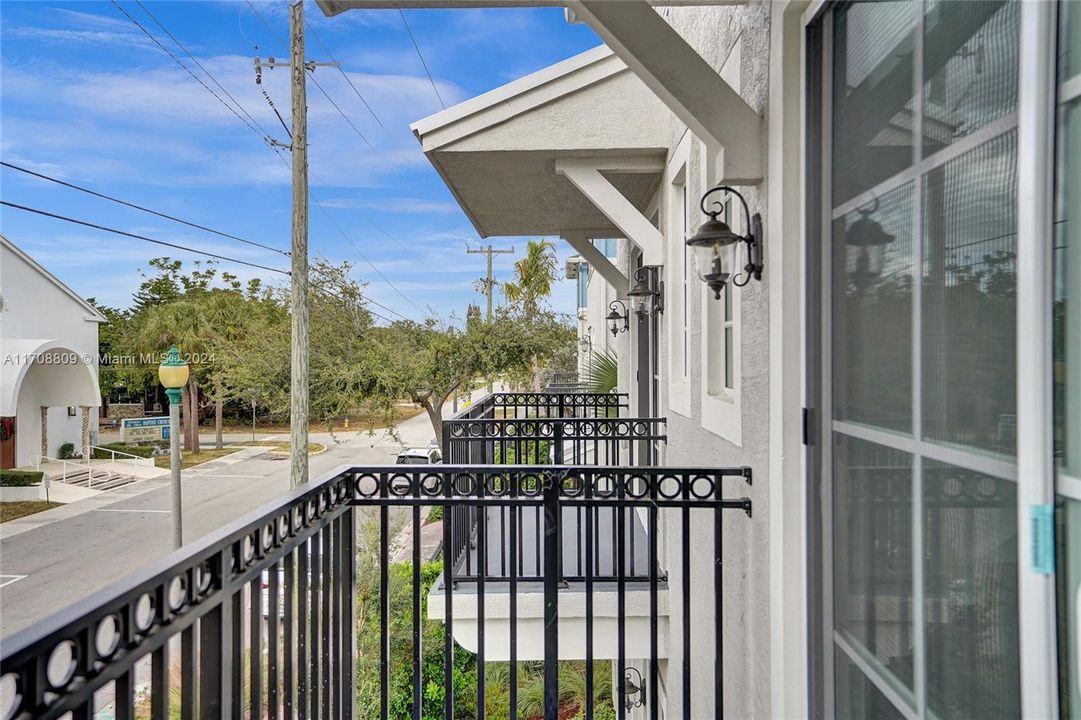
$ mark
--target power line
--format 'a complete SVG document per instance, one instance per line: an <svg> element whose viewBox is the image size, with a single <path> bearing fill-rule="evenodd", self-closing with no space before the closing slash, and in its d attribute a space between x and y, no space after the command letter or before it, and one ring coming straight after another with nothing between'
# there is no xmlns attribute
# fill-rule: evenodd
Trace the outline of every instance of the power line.
<svg viewBox="0 0 1081 720"><path fill-rule="evenodd" d="M118 4L117 0L110 1L134 24L179 66L194 79L216 99L240 120L250 129L269 145L271 149L288 168L291 162L283 156L278 148L273 146L270 142L269 134L263 133L238 113L232 106L227 103L211 88L200 78L196 75L171 51L165 46L122 7ZM313 199L323 212L358 254L376 273L381 279L421 313L423 315L424 311L378 270L372 262L362 253L352 240L334 220L326 209L314 196ZM248 0L248 5L257 15L270 32L274 32L265 18L255 5ZM393 238L369 218L365 217L366 220L371 223L393 240ZM329 188L330 186L309 169L309 174L316 178L324 185ZM163 241L157 241L147 238L139 238L154 242L169 245ZM44 214L66 220L68 219L61 216L54 216L48 213L41 212L38 214ZM256 266L261 268L271 270L275 272L285 272L271 268L263 268L263 266ZM39 212L33 209L19 207L31 212ZM255 265L242 261L234 261L249 265ZM113 231L108 228L99 228L108 231ZM181 249L188 249L181 246L175 246ZM238 107L243 108L238 102ZM89 225L93 227L99 226Z"/></svg>
<svg viewBox="0 0 1081 720"><path fill-rule="evenodd" d="M314 72L310 72L311 78L313 83L317 88L349 125L360 138L377 156L383 162L390 166L386 159L372 143L366 137L340 107L330 96L314 76Z"/></svg>
<svg viewBox="0 0 1081 720"><path fill-rule="evenodd" d="M225 107L231 112L254 132L260 134L259 130L237 112L232 106L227 103L173 53L119 4L116 0L111 0L112 4L120 11L163 51L167 54L186 72L201 85ZM269 136L264 132L259 136L267 143Z"/></svg>
<svg viewBox="0 0 1081 720"><path fill-rule="evenodd" d="M136 3L154 22L206 75L236 106L261 131L266 135L269 135L265 129L205 67L168 29L161 21L146 8L140 0L136 0Z"/></svg>
<svg viewBox="0 0 1081 720"><path fill-rule="evenodd" d="M21 205L4 200L0 200L1 205L24 211L115 234L147 242L229 262L285 275L289 275L289 272L275 268L193 248L186 246L124 231L31 207Z"/></svg>
<svg viewBox="0 0 1081 720"><path fill-rule="evenodd" d="M382 129L389 135L389 131L360 92L349 76L342 68L332 53L324 42L314 26L306 21L306 23L317 41L325 53L336 66L339 71L372 116Z"/></svg>
<svg viewBox="0 0 1081 720"><path fill-rule="evenodd" d="M416 40L413 34L403 9L399 8L399 13L405 27L429 80L441 107L445 110L446 106L438 90L437 86Z"/></svg>
<svg viewBox="0 0 1081 720"><path fill-rule="evenodd" d="M249 240L195 223L96 191L4 161L0 161L0 165L72 189L169 220L233 240L288 256L287 252L271 246Z"/></svg>

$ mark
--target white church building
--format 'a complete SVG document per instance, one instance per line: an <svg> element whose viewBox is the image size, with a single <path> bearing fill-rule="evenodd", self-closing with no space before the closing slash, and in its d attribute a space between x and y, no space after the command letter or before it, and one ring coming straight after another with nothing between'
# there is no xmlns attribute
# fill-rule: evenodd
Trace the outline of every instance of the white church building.
<svg viewBox="0 0 1081 720"><path fill-rule="evenodd" d="M0 235L0 421L2 428L0 439L0 467L7 468L33 465L40 457L57 458L64 443L72 443L75 452L84 454L97 430L97 408L102 403L98 380L98 330L104 316L27 254L4 237Z"/></svg>

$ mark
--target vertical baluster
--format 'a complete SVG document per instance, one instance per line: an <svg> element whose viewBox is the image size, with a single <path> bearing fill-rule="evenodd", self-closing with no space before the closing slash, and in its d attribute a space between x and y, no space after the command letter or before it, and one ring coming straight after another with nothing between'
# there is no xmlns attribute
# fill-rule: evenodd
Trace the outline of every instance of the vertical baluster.
<svg viewBox="0 0 1081 720"><path fill-rule="evenodd" d="M586 671L585 684L586 720L592 720L594 711L594 671L593 596L594 554L591 550L587 559L585 574L585 657ZM594 484L596 476L588 473L583 479L584 485L584 496L587 502L585 517L585 540L587 547L592 549L594 541L594 522L596 515L595 508L589 507L587 503L593 499Z"/></svg>
<svg viewBox="0 0 1081 720"><path fill-rule="evenodd" d="M196 690L195 686L196 676L195 641L195 633L194 626L190 626L181 631L181 720L193 720L196 716Z"/></svg>
<svg viewBox="0 0 1081 720"><path fill-rule="evenodd" d="M307 636L308 614L308 591L310 579L309 566L310 557L308 544L306 540L299 544L297 551L297 608L296 623L297 638L296 669L297 677L296 712L300 720L305 720L308 716L308 695L309 691L307 658L308 654L308 640Z"/></svg>
<svg viewBox="0 0 1081 720"><path fill-rule="evenodd" d="M321 654L320 631L321 604L319 591L322 584L320 559L321 555L321 536L317 530L310 538L310 553L309 570L311 577L309 584L310 599L309 604L310 629L309 642L309 656L310 664L308 685L309 689L310 720L319 720L320 676L320 658ZM313 499L314 503L318 504L318 499Z"/></svg>
<svg viewBox="0 0 1081 720"><path fill-rule="evenodd" d="M380 525L380 687L380 697L381 717L385 720L389 717L390 648L389 622L390 618L389 557L390 530L389 525L389 507L384 503L379 507ZM387 499L386 483L381 483L381 498Z"/></svg>
<svg viewBox="0 0 1081 720"><path fill-rule="evenodd" d="M230 669L230 685L228 689L227 698L231 711L232 719L237 720L243 720L244 712L244 621L243 602L246 589L246 585L237 585L232 594L232 601L228 649L228 654L223 657L223 663L231 659L226 666Z"/></svg>
<svg viewBox="0 0 1081 720"><path fill-rule="evenodd" d="M331 719L331 686L330 663L332 655L331 636L331 628L334 612L331 603L332 596L331 559L332 555L331 538L331 524L325 523L322 530L322 562L321 583L322 599L320 615L322 628L321 659L321 717L327 720ZM328 509L330 504L328 497Z"/></svg>
<svg viewBox="0 0 1081 720"><path fill-rule="evenodd" d="M512 506L509 518L510 522L509 535L511 562L509 586L510 602L509 617L510 621L509 640L509 714L510 720L517 720L517 674L518 670L517 655L517 614L518 610L517 597L517 583L520 570L520 552L518 532L519 509ZM507 477L509 484L508 493L512 503L517 499L520 476L516 473Z"/></svg>
<svg viewBox="0 0 1081 720"><path fill-rule="evenodd" d="M558 720L559 704L559 691L558 614L559 566L559 489L555 476L549 473L543 482L544 522L544 547L545 561L544 576L544 720Z"/></svg>
<svg viewBox="0 0 1081 720"><path fill-rule="evenodd" d="M478 637L477 666L477 714L478 720L485 720L485 681L486 677L485 660L485 583L488 570L487 541L488 508L482 503L485 496L486 474L478 473L476 487L478 495L478 512L481 517L478 527L477 547L478 553L477 607Z"/></svg>
<svg viewBox="0 0 1081 720"><path fill-rule="evenodd" d="M263 616L263 600L262 577L261 575L250 581L249 586L250 601L249 606L249 713L252 720L260 720L263 716L263 688L262 684L263 650L262 632ZM277 574L276 565L272 565L264 572Z"/></svg>
<svg viewBox="0 0 1081 720"><path fill-rule="evenodd" d="M613 480L616 484L615 492L617 503L614 509L615 515L616 534L618 541L614 549L615 557L615 573L617 581L617 654L616 679L621 686L624 681L626 670L626 601L625 558L626 508L621 504L625 497L625 483L630 480L626 475L613 476ZM617 720L625 720L627 711L623 702L617 702Z"/></svg>
<svg viewBox="0 0 1081 720"><path fill-rule="evenodd" d="M114 720L135 720L133 676L135 672L133 667L119 676L114 683L114 701L115 715Z"/></svg>
<svg viewBox="0 0 1081 720"><path fill-rule="evenodd" d="M722 540L723 522L723 508L718 504L714 510L714 544L715 548L714 583L715 604L716 610L715 623L715 720L723 720L724 712L723 664L724 649L723 644L723 625L724 621L723 608L723 544ZM719 504L722 499L721 482L724 476L719 474L715 478L715 499Z"/></svg>
<svg viewBox="0 0 1081 720"><path fill-rule="evenodd" d="M208 718L224 718L226 707L222 699L224 674L229 665L224 662L223 651L229 644L223 641L223 636L230 624L226 609L232 607L228 600L201 616L199 623L199 717Z"/></svg>
<svg viewBox="0 0 1081 720"><path fill-rule="evenodd" d="M356 531L355 527L356 509L351 507L345 512L343 531L345 539L343 550L345 554L344 563L345 590L344 595L344 605L347 610L344 615L342 652L347 681L343 683L343 716L348 719L355 717L356 639L356 606L355 599L356 577Z"/></svg>
<svg viewBox="0 0 1081 720"><path fill-rule="evenodd" d="M648 509L649 576L650 634L649 686L650 720L657 720L659 716L660 695L659 690L659 673L658 650L659 633L658 572L658 509L656 505L658 475L653 475L649 480L649 497L653 501Z"/></svg>
<svg viewBox="0 0 1081 720"><path fill-rule="evenodd" d="M454 678L453 607L454 559L453 554L448 552L452 539L454 515L452 511L451 499L453 494L452 481L452 473L443 473L444 498L447 503L444 514L444 578L444 599L445 603L444 616L445 631L444 644L444 681L445 685L444 720L454 720Z"/></svg>
<svg viewBox="0 0 1081 720"><path fill-rule="evenodd" d="M342 687L345 682L355 682L355 678L348 678L343 675L342 654L342 625L345 614L343 603L343 579L342 516L340 515L332 521L332 531L333 565L332 576L329 580L332 584L333 593L331 609L333 620L332 626L333 650L328 646L328 655L331 659L332 666L328 678L333 696L333 714L328 712L327 717L337 720L346 720L343 708L343 694Z"/></svg>
<svg viewBox="0 0 1081 720"><path fill-rule="evenodd" d="M268 627L268 682L269 698L268 707L272 720L278 719L279 705L283 709L286 718L294 718L296 691L294 680L299 658L296 641L295 603L296 593L296 567L297 549L286 555L280 566L276 565L270 569L270 605ZM278 658L279 648L279 614L281 618L281 643L283 647L283 661L281 665L281 689L279 694ZM284 579L284 586L279 586L279 573ZM273 661L273 672L269 669Z"/></svg>
<svg viewBox="0 0 1081 720"><path fill-rule="evenodd" d="M151 678L150 682L151 694L151 720L167 720L170 716L169 708L170 688L169 659L169 642L165 642L151 654Z"/></svg>
<svg viewBox="0 0 1081 720"><path fill-rule="evenodd" d="M412 590L413 681L413 720L422 720L422 651L421 614L422 610L421 559L421 531L420 504L412 507ZM416 497L420 495L420 482L418 478Z"/></svg>
<svg viewBox="0 0 1081 720"><path fill-rule="evenodd" d="M280 704L284 704L286 717L292 717L292 690L290 681L295 660L292 641L294 584L295 580L294 559L296 550L285 556L284 564L275 563L267 569L267 675L268 712L272 720L278 718ZM279 672L285 675L284 695L279 682ZM281 639L284 635L284 654L281 653ZM284 575L284 587L281 581ZM282 604L284 595L284 609Z"/></svg>
<svg viewBox="0 0 1081 720"><path fill-rule="evenodd" d="M681 620L683 664L682 701L684 717L690 717L691 707L691 614L690 592L691 586L690 561L690 535L689 480L686 476L681 478L682 487L682 511L681 545L682 585L682 615Z"/></svg>

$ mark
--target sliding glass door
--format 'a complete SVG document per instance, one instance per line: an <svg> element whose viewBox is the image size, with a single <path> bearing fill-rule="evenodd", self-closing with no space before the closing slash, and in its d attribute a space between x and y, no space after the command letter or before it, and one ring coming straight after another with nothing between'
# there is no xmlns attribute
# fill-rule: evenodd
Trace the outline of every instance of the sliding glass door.
<svg viewBox="0 0 1081 720"><path fill-rule="evenodd" d="M1016 718L1021 716L1018 607L1016 362L1017 126L1019 5L1012 2L924 1L838 3L821 17L821 74L813 90L822 93L821 144L819 318L821 330L820 450L822 497L822 613L827 715L839 718Z"/></svg>
<svg viewBox="0 0 1081 720"><path fill-rule="evenodd" d="M1054 347L1056 484L1058 585L1060 689L1060 715L1067 720L1081 720L1081 1L1061 4L1058 77L1059 83L1058 165L1055 219Z"/></svg>

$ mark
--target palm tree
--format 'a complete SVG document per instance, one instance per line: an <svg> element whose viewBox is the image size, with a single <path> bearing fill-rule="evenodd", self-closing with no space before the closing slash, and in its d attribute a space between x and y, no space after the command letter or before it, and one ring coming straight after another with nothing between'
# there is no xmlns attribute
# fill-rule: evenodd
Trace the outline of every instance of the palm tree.
<svg viewBox="0 0 1081 720"><path fill-rule="evenodd" d="M175 343L186 355L202 353L207 349L207 341L212 331L211 323L201 302L188 298L182 298L159 305L148 307L140 314L138 322L134 324L131 344L141 352L160 352ZM200 452L198 425L198 404L199 388L197 374L198 367L192 367L185 396L182 400L182 409L188 421L185 428L185 444L190 452Z"/></svg>
<svg viewBox="0 0 1081 720"><path fill-rule="evenodd" d="M522 311L527 315L535 313L541 300L550 296L553 284L556 279L556 259L553 242L542 239L528 241L526 256L515 264L515 281L502 284L505 298L512 304L520 305Z"/></svg>
<svg viewBox="0 0 1081 720"><path fill-rule="evenodd" d="M515 263L515 281L502 284L504 295L509 303L518 307L526 319L535 317L541 301L550 296L553 284L556 279L556 258L553 244L549 239L528 240L526 256ZM532 353L531 360L534 391L540 391L540 370L538 354Z"/></svg>

